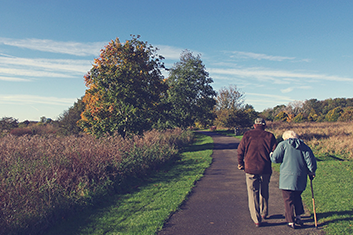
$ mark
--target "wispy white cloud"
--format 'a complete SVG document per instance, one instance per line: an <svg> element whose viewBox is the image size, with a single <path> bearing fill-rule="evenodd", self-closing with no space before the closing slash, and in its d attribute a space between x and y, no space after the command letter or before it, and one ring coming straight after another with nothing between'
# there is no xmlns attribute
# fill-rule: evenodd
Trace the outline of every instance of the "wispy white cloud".
<svg viewBox="0 0 353 235"><path fill-rule="evenodd" d="M25 58L15 57L7 55L1 54L0 57L0 80L13 81L21 82L22 81L30 81L34 78L52 77L71 78L77 76L82 77L86 73L87 73L92 66L91 61L87 60L58 59L32 58Z"/></svg>
<svg viewBox="0 0 353 235"><path fill-rule="evenodd" d="M294 86L290 87L282 89L281 90L282 93L288 93L293 91L294 90L303 90L312 89L312 87L310 86Z"/></svg>
<svg viewBox="0 0 353 235"><path fill-rule="evenodd" d="M265 60L275 61L292 60L296 59L294 58L296 57L291 57L277 56L262 54L250 52L234 51L232 51L233 57L248 59Z"/></svg>
<svg viewBox="0 0 353 235"><path fill-rule="evenodd" d="M95 56L99 55L100 51L108 42L95 42L91 43L73 42L67 42L57 41L46 39L33 39L35 38L27 39L20 39L4 38L0 38L0 44L22 48L46 52L65 54L80 56L88 56L95 55Z"/></svg>
<svg viewBox="0 0 353 235"><path fill-rule="evenodd" d="M281 100L291 101L293 100L289 97L280 95L271 94L255 93L246 93L246 95L256 96L260 97L264 97L272 99Z"/></svg>
<svg viewBox="0 0 353 235"><path fill-rule="evenodd" d="M166 60L170 60L179 61L181 55L183 51L188 50L194 55L202 55L202 53L184 48L180 48L166 45L156 45L158 46L154 46L159 49L158 52L158 54L162 55Z"/></svg>
<svg viewBox="0 0 353 235"><path fill-rule="evenodd" d="M56 59L34 58L22 58L16 57L0 56L0 63L2 67L7 66L27 66L31 68L35 67L37 68L49 70L67 72L84 73L88 71L92 65L92 61L88 60L82 60L60 59Z"/></svg>
<svg viewBox="0 0 353 235"><path fill-rule="evenodd" d="M181 54L183 50L183 49L175 47L164 45L159 45L155 46L160 50L158 50L158 54L159 54L166 58L166 60L177 60L179 59Z"/></svg>
<svg viewBox="0 0 353 235"><path fill-rule="evenodd" d="M294 88L290 87L291 88L281 89L282 94L283 93L288 93L294 90Z"/></svg>
<svg viewBox="0 0 353 235"><path fill-rule="evenodd" d="M295 100L290 97L281 95L270 94L256 93L246 93L245 97L246 103L253 105L255 108L255 110L257 106L257 111L261 111L266 108L271 107L273 107L279 104L287 104L294 101Z"/></svg>
<svg viewBox="0 0 353 235"><path fill-rule="evenodd" d="M283 79L301 79L322 80L346 82L353 82L353 78L348 77L334 76L322 74L317 74L301 73L282 70L273 70L261 68L247 68L233 69L213 68L209 68L208 71L212 74L219 74L233 76L237 76L243 78L255 78L261 80L270 80L274 81L278 83L283 83Z"/></svg>
<svg viewBox="0 0 353 235"><path fill-rule="evenodd" d="M52 105L65 106L69 106L73 104L77 99L78 98L68 98L48 97L32 95L20 95L14 94L12 95L0 95L0 103L4 103L9 104L9 103L14 104L43 104Z"/></svg>
<svg viewBox="0 0 353 235"><path fill-rule="evenodd" d="M18 82L28 82L31 80L29 79L15 77L11 77L1 76L0 74L0 80L3 81Z"/></svg>
<svg viewBox="0 0 353 235"><path fill-rule="evenodd" d="M73 75L57 72L52 72L42 71L33 69L23 68L25 69L17 68L0 68L0 75L2 74L7 75L11 75L10 77L14 76L14 77L18 76L31 77L54 77L69 78L74 77Z"/></svg>

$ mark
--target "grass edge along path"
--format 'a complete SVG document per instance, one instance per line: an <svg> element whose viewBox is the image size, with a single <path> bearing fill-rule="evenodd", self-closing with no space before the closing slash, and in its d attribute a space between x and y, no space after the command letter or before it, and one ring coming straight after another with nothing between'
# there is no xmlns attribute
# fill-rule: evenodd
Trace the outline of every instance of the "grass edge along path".
<svg viewBox="0 0 353 235"><path fill-rule="evenodd" d="M352 195L353 185L353 161L319 161L315 179L313 181L314 196L317 216L319 225L326 234L342 235L349 234L353 234L353 199ZM306 204L313 214L312 205L312 199L309 179L307 187L303 194L303 199L305 206Z"/></svg>
<svg viewBox="0 0 353 235"><path fill-rule="evenodd" d="M204 172L210 165L212 161L213 141L211 137L197 133L195 133L195 143L187 147L176 162L166 166L157 173L145 179L135 181L136 186L127 193L113 195L108 199L100 203L99 207L88 209L72 218L68 218L63 222L51 228L46 234L50 235L63 234L69 235L88 234L154 234L162 229L165 222L180 206L184 202L194 186L196 181L200 180L203 176Z"/></svg>

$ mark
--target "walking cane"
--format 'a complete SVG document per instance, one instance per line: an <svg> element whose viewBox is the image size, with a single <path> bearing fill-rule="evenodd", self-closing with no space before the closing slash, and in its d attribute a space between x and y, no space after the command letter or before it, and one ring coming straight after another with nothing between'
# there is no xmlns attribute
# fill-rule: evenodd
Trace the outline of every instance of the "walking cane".
<svg viewBox="0 0 353 235"><path fill-rule="evenodd" d="M310 177L311 192L312 196L313 208L314 217L315 225L316 230L318 228L317 225L317 219L316 215L315 202L313 188L312 180Z"/></svg>

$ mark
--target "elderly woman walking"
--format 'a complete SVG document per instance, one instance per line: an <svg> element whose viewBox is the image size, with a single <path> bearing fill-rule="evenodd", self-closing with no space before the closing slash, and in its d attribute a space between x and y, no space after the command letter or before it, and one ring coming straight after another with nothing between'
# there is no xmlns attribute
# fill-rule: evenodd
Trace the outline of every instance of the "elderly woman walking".
<svg viewBox="0 0 353 235"><path fill-rule="evenodd" d="M297 224L301 226L303 225L300 215L304 213L301 195L305 189L307 184L307 174L313 180L317 166L315 157L312 151L298 136L294 131L289 130L284 132L282 137L284 141L280 142L270 157L272 162L277 163L281 163L280 168L279 187L282 191L285 207L285 216L288 227L295 229ZM296 216L294 218L294 210Z"/></svg>

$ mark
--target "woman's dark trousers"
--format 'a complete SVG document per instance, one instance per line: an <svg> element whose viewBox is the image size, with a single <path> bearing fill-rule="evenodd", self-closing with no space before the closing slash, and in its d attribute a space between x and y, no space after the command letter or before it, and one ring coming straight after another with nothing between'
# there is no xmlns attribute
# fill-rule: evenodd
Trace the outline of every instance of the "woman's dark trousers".
<svg viewBox="0 0 353 235"><path fill-rule="evenodd" d="M295 215L298 216L302 214L304 214L304 209L302 201L301 195L303 191L302 191L282 190L283 200L284 198L285 210L285 214L286 222L289 223L293 223L295 218L294 213L295 211Z"/></svg>

